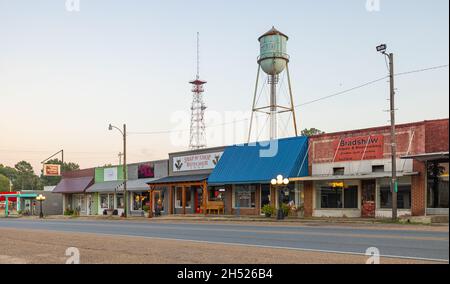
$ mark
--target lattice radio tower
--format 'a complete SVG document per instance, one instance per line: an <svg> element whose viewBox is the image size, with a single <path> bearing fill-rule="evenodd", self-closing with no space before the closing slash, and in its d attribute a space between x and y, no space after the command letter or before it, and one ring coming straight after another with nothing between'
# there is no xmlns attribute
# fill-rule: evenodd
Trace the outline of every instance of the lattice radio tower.
<svg viewBox="0 0 450 284"><path fill-rule="evenodd" d="M197 33L197 70L196 79L190 82L192 85L192 93L193 97L191 109L190 141L189 148L193 150L197 149L206 148L206 137L204 117L206 106L203 100L203 96L204 90L203 85L208 82L200 80L200 48L199 33Z"/></svg>

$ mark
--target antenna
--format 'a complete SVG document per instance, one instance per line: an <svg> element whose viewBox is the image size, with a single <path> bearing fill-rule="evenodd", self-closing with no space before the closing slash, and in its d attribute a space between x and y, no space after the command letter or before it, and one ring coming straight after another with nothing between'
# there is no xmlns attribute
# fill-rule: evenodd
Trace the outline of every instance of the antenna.
<svg viewBox="0 0 450 284"><path fill-rule="evenodd" d="M196 149L206 148L206 142L205 123L204 118L205 114L206 106L203 100L204 86L207 82L200 79L200 35L197 31L197 70L196 79L189 83L193 85L192 88L192 94L193 98L191 108L191 119L190 134L190 138L189 149Z"/></svg>
<svg viewBox="0 0 450 284"><path fill-rule="evenodd" d="M197 32L197 70L196 79L199 79L200 77L200 34L201 33Z"/></svg>

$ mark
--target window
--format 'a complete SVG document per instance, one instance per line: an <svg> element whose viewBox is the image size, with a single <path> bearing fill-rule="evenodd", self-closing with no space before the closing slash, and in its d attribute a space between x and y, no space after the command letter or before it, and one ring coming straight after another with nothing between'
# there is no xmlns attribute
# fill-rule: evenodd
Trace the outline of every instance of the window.
<svg viewBox="0 0 450 284"><path fill-rule="evenodd" d="M344 175L345 173L345 169L344 167L340 167L338 168L333 168L333 175Z"/></svg>
<svg viewBox="0 0 450 284"><path fill-rule="evenodd" d="M225 188L221 187L210 187L208 190L209 197L208 198L209 201L223 201L224 199Z"/></svg>
<svg viewBox="0 0 450 284"><path fill-rule="evenodd" d="M383 172L385 171L384 166L385 165L373 165L372 168L372 172L376 173L377 172Z"/></svg>
<svg viewBox="0 0 450 284"><path fill-rule="evenodd" d="M118 193L116 196L117 209L118 208L119 208L123 209L124 207L124 194L122 193Z"/></svg>
<svg viewBox="0 0 450 284"><path fill-rule="evenodd" d="M140 194L136 193L133 193L133 210L143 210L143 206L147 205L148 207L149 203L148 194L143 194L145 193Z"/></svg>
<svg viewBox="0 0 450 284"><path fill-rule="evenodd" d="M183 200L182 195L183 191L181 187L177 187L176 189L175 200L175 207L178 208L183 208L183 203L182 205ZM185 196L186 208L190 208L191 206L191 192L190 188L186 188L185 191Z"/></svg>
<svg viewBox="0 0 450 284"><path fill-rule="evenodd" d="M449 208L449 163L429 163L427 167L428 174L427 199L427 208Z"/></svg>
<svg viewBox="0 0 450 284"><path fill-rule="evenodd" d="M154 193L154 197L153 208L157 208L159 205L159 209L162 211L164 211L164 191L155 191Z"/></svg>
<svg viewBox="0 0 450 284"><path fill-rule="evenodd" d="M321 209L358 209L358 186L354 185L346 186L337 186L323 185L318 189L317 193L317 197L318 202L317 206Z"/></svg>
<svg viewBox="0 0 450 284"><path fill-rule="evenodd" d="M256 187L254 186L245 185L243 186L236 186L234 190L234 208L256 208Z"/></svg>
<svg viewBox="0 0 450 284"><path fill-rule="evenodd" d="M397 208L400 209L410 209L411 207L411 185L399 185L398 187L397 202ZM392 208L392 195L390 185L384 185L380 186L380 208L384 209L388 209Z"/></svg>
<svg viewBox="0 0 450 284"><path fill-rule="evenodd" d="M100 205L102 209L107 209L109 208L108 199L108 194L101 194L100 197Z"/></svg>

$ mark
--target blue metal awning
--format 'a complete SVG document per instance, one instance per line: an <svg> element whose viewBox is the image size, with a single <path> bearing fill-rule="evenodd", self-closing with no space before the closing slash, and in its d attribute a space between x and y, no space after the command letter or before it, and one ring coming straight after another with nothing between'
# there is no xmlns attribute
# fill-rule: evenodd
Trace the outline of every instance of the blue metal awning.
<svg viewBox="0 0 450 284"><path fill-rule="evenodd" d="M260 142L252 144L248 144L231 146L226 148L218 164L209 177L208 184L213 185L238 184L267 183L280 174L288 178L308 176L308 137L295 137L271 141L273 142Z"/></svg>

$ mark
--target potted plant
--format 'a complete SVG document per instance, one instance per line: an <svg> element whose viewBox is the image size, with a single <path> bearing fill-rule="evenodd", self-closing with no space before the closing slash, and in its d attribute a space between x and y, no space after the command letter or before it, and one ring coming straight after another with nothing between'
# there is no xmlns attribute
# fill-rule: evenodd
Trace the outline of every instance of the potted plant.
<svg viewBox="0 0 450 284"><path fill-rule="evenodd" d="M273 215L275 210L274 207L273 207L268 204L267 204L265 205L264 205L262 209L262 213L268 218L269 218Z"/></svg>
<svg viewBox="0 0 450 284"><path fill-rule="evenodd" d="M149 217L149 213L150 207L148 205L144 205L142 208L145 213L145 217L147 218Z"/></svg>

